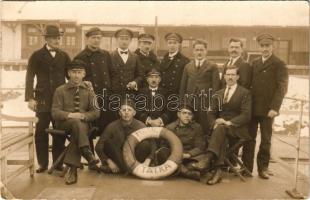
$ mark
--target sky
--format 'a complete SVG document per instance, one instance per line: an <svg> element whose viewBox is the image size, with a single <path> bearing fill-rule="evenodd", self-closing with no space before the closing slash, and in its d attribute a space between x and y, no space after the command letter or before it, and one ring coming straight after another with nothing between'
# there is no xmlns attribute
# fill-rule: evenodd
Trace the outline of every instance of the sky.
<svg viewBox="0 0 310 200"><path fill-rule="evenodd" d="M128 2L120 1L113 2L109 1L101 2L95 1L73 2L69 1L63 2L51 1L37 2L39 1L27 2L5 2L1 1L1 18L5 20L30 19L63 19L76 21L80 24L102 23L103 24L134 24L153 25L155 22L155 16L158 16L158 25L244 25L248 26L255 25L288 26L309 26L309 4L305 1L221 1L197 1L193 2L187 1L152 2L148 1L143 2L139 1L132 1Z"/></svg>

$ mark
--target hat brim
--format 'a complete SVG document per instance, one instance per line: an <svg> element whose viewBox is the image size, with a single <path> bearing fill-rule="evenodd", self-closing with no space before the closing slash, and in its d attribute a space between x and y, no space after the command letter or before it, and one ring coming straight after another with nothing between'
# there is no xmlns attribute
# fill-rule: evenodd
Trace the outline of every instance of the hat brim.
<svg viewBox="0 0 310 200"><path fill-rule="evenodd" d="M275 40L267 39L263 39L259 41L259 44L272 44L274 41Z"/></svg>
<svg viewBox="0 0 310 200"><path fill-rule="evenodd" d="M41 34L44 36L54 37L57 36L63 36L64 34L65 33L61 32L58 34Z"/></svg>

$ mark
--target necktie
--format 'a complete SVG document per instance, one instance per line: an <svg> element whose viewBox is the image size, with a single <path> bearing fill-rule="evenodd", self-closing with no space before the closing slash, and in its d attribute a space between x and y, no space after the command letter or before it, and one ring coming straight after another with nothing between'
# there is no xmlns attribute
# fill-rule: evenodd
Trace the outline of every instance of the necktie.
<svg viewBox="0 0 310 200"><path fill-rule="evenodd" d="M80 110L79 105L80 107L80 100L79 87L77 87L74 95L74 101L73 99L74 105L74 110L75 112L79 112Z"/></svg>
<svg viewBox="0 0 310 200"><path fill-rule="evenodd" d="M128 54L128 51L120 51L121 54Z"/></svg>
<svg viewBox="0 0 310 200"><path fill-rule="evenodd" d="M229 63L228 61L228 66L231 66L233 63L233 59L231 57Z"/></svg>
<svg viewBox="0 0 310 200"><path fill-rule="evenodd" d="M224 97L223 103L228 103L229 92L230 92L231 87L229 87L228 86L227 91Z"/></svg>
<svg viewBox="0 0 310 200"><path fill-rule="evenodd" d="M197 66L198 70L201 66L201 61L198 61Z"/></svg>

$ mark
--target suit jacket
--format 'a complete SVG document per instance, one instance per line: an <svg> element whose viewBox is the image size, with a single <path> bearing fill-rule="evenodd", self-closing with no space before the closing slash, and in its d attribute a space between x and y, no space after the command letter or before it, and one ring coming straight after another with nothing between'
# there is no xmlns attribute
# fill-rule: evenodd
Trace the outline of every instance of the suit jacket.
<svg viewBox="0 0 310 200"><path fill-rule="evenodd" d="M30 99L34 99L38 102L36 112L50 112L51 108L53 95L56 88L65 83L65 77L67 76L67 72L66 68L70 62L70 58L67 53L57 48L55 57L52 56L44 44L43 48L42 48L34 52L29 59L27 68L25 90L25 101L29 101ZM33 88L34 81L34 77L38 78L35 88Z"/></svg>
<svg viewBox="0 0 310 200"><path fill-rule="evenodd" d="M168 90L170 94L178 94L179 92L180 84L185 65L189 62L189 59L183 55L179 52L178 52L171 61L169 58L168 53L164 56L163 60L160 63L159 67L162 73L162 77L161 86L162 86Z"/></svg>
<svg viewBox="0 0 310 200"><path fill-rule="evenodd" d="M148 87L144 87L139 91L139 95L143 95L146 99L146 103L147 103L146 107L143 106L139 112L138 105L137 106L137 119L138 119L143 122L147 122L146 121L149 116L152 119L156 119L160 117L165 125L169 122L170 114L167 108L167 101L166 99L168 95L168 91L164 88L160 87L158 87L158 89L155 93L155 97L152 97L152 92ZM161 108L156 109L155 105L156 106Z"/></svg>
<svg viewBox="0 0 310 200"><path fill-rule="evenodd" d="M186 65L183 74L180 87L180 95L182 96L185 94L200 94L200 93L203 89L207 95L208 93L211 88L213 93L214 93L219 89L220 85L220 81L219 72L216 64L205 60L202 65L199 69L195 66L195 62L193 59L191 62Z"/></svg>
<svg viewBox="0 0 310 200"><path fill-rule="evenodd" d="M93 87L96 94L102 94L103 89L105 89L109 90L111 86L110 75L111 60L109 52L104 50L100 49L96 51L91 51L87 46L86 48L77 55L76 55L75 59L79 59L83 61L87 64L86 71L86 75L84 79L85 81L89 81L91 82Z"/></svg>
<svg viewBox="0 0 310 200"><path fill-rule="evenodd" d="M110 72L111 72L110 76L111 80L111 88L112 92L118 94L122 93L128 89L126 87L128 83L132 81L136 81L139 87L141 86L141 82L142 82L144 74L141 64L136 54L129 52L128 59L126 63L124 63L122 59L117 50L115 50L110 54L111 56L111 63L112 63Z"/></svg>
<svg viewBox="0 0 310 200"><path fill-rule="evenodd" d="M278 58L273 54L268 60L267 59L263 65L262 58L255 60L252 65L253 67L253 77L251 91L252 91L253 107L253 114L257 116L267 116L270 109L272 109L278 112L279 111L284 97L287 91L288 85L288 71L285 63Z"/></svg>
<svg viewBox="0 0 310 200"><path fill-rule="evenodd" d="M220 99L221 103L215 98L212 99L211 104L211 109L212 110L208 111L207 117L210 125L213 127L216 119L218 118L222 118L225 120L229 120L234 124L231 128L235 135L240 138L249 139L248 124L251 118L251 96L249 91L243 87L238 85L234 93L231 97L228 103L223 104L222 100L224 99L225 88L220 90L216 94ZM219 104L223 105L220 108Z"/></svg>
<svg viewBox="0 0 310 200"><path fill-rule="evenodd" d="M242 57L239 57L234 64L239 70L239 77L238 84L248 89L250 89L252 78L252 73L253 69L251 65L245 61ZM224 80L224 75L227 69L227 66L229 61L227 61L223 66L223 71L221 81L221 88L224 88L226 85L225 78Z"/></svg>
<svg viewBox="0 0 310 200"><path fill-rule="evenodd" d="M64 121L68 119L68 114L71 113L75 112L75 107L74 100L75 94L77 87L75 86L69 81L69 82L57 88L54 95L53 99L52 110L52 116L54 120L58 123L61 121ZM96 109L94 101L95 95L92 89L88 88L85 84L86 83L82 83L79 87L79 93L80 101L79 106L80 112L84 114L85 116L85 121L88 122L94 121L95 119L99 118L100 112L98 109Z"/></svg>

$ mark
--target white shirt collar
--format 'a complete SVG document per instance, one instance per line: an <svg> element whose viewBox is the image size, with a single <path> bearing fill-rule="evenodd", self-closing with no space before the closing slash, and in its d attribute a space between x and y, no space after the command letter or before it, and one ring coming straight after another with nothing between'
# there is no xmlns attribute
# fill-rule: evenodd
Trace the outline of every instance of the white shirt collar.
<svg viewBox="0 0 310 200"><path fill-rule="evenodd" d="M233 58L231 56L230 61L232 58L232 62L231 65L234 65L236 62L241 56L237 56L239 57Z"/></svg>
<svg viewBox="0 0 310 200"><path fill-rule="evenodd" d="M226 96L228 91L228 87L230 87L230 89L227 100L228 103L235 92L238 85L236 84L238 83L235 84L231 86L226 85L225 93L224 94L224 98Z"/></svg>
<svg viewBox="0 0 310 200"><path fill-rule="evenodd" d="M158 90L158 87L154 88L149 87L150 90Z"/></svg>
<svg viewBox="0 0 310 200"><path fill-rule="evenodd" d="M117 48L118 53L121 54L120 52L123 51L127 51L129 54L129 49L128 48L126 49Z"/></svg>
<svg viewBox="0 0 310 200"><path fill-rule="evenodd" d="M173 53L169 53L168 56L171 57L173 57L179 52L177 51Z"/></svg>
<svg viewBox="0 0 310 200"><path fill-rule="evenodd" d="M266 60L268 60L272 55L272 54L267 57L268 58L262 57L263 64Z"/></svg>
<svg viewBox="0 0 310 200"><path fill-rule="evenodd" d="M229 86L231 90L235 90L236 89L238 84L236 82L234 85L230 86L226 85L226 90Z"/></svg>
<svg viewBox="0 0 310 200"><path fill-rule="evenodd" d="M200 59L202 60L195 59L195 64L197 67L199 62L201 67L202 65L205 61L207 59Z"/></svg>
<svg viewBox="0 0 310 200"><path fill-rule="evenodd" d="M149 56L149 53L147 53L143 52L140 48L140 53L145 56Z"/></svg>

